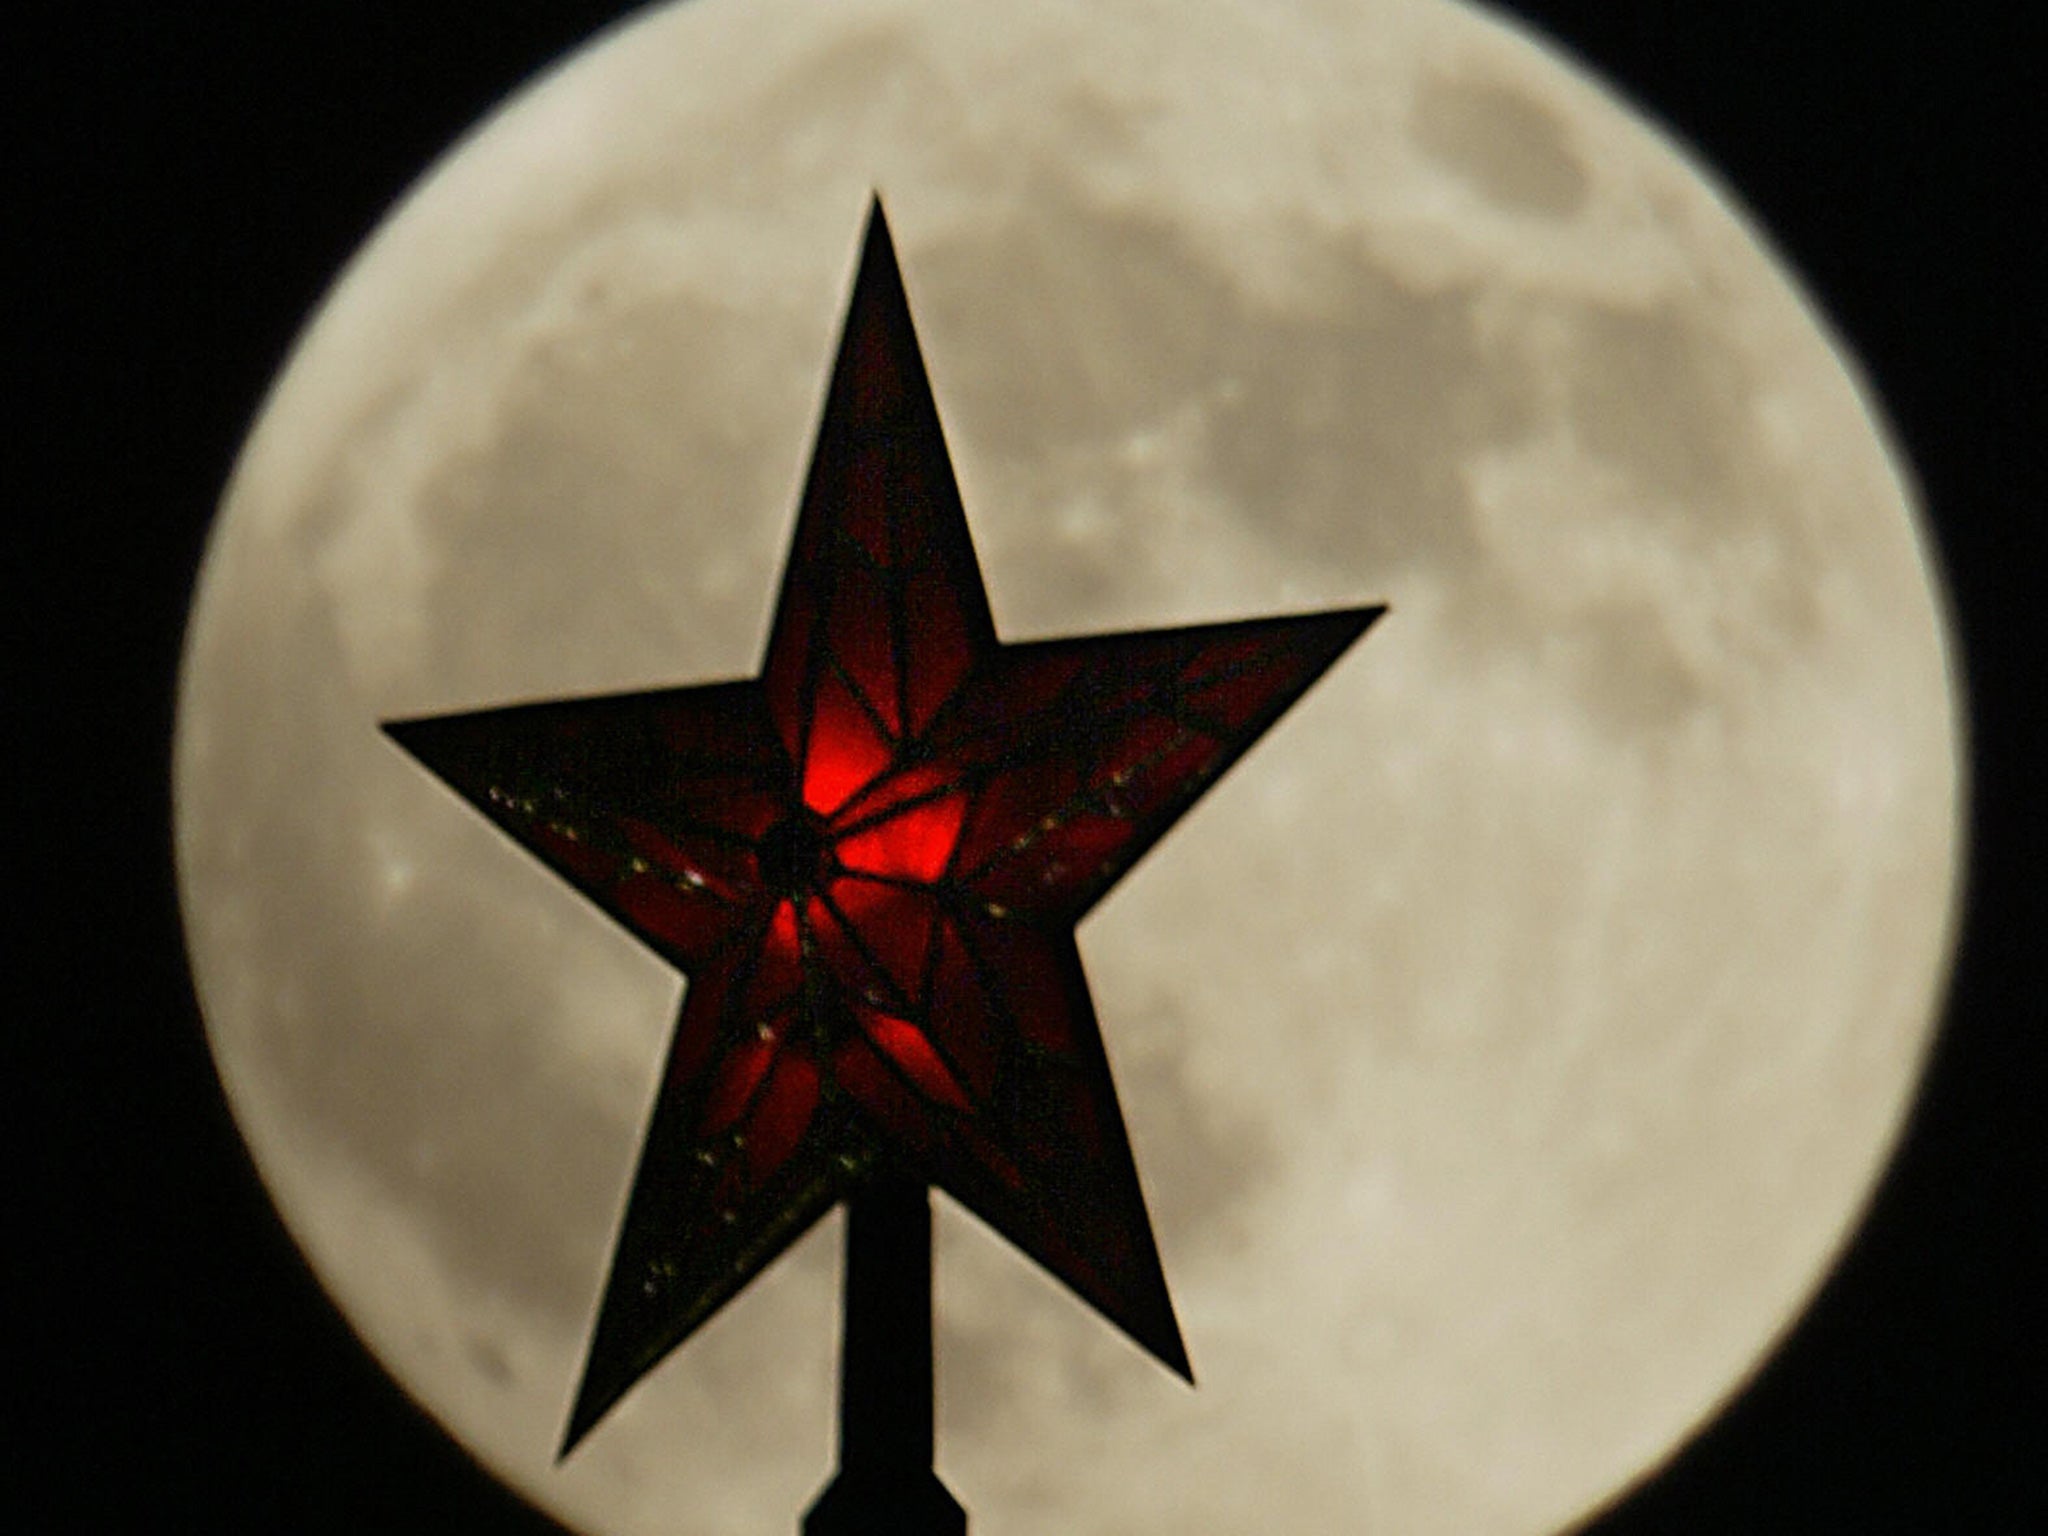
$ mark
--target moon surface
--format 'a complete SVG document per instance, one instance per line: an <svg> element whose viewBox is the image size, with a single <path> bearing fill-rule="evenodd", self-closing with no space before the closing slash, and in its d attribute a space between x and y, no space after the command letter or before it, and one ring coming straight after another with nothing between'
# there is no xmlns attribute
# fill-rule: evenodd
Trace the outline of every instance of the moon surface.
<svg viewBox="0 0 2048 1536"><path fill-rule="evenodd" d="M421 182L339 281L276 384L228 487L191 619L175 749L177 858L196 977L225 1089L283 1217L341 1309L402 1385L487 1465L574 1528L604 1536L785 1532L830 1471L839 1221L834 1216L642 1383L570 1460L552 1462L683 982L382 740L382 717L751 675L755 671L870 192L885 200L1000 631L1008 640L1386 600L1392 611L1081 927L1081 945L1198 1383L1189 1391L958 1208L938 1201L939 1465L983 1536L1283 1530L1534 1536L1575 1520L1657 1464L1743 1381L1811 1294L1867 1198L1911 1099L1945 979L1959 866L1961 704L1927 539L1855 368L1724 192L1645 122L1528 36L1441 0L1038 0L699 0L636 17L513 100Z"/></svg>

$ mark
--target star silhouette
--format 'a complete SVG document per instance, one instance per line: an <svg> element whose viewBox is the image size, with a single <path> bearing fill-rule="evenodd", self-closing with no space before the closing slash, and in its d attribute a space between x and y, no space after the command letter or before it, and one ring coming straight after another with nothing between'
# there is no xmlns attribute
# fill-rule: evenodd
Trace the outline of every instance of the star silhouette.
<svg viewBox="0 0 2048 1536"><path fill-rule="evenodd" d="M1383 610L1376 608L1019 644L998 641L880 203L869 223L761 673L756 679L387 722L390 737L689 978L563 1445L564 1455L627 1390L838 1201L881 1172L906 1172L945 1189L1176 1372L1191 1377L1073 935L1079 918Z"/></svg>

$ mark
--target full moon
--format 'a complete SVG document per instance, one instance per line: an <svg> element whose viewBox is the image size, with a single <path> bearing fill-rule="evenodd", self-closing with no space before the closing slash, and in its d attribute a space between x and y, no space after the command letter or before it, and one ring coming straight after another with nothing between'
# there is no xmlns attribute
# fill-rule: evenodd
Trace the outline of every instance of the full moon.
<svg viewBox="0 0 2048 1536"><path fill-rule="evenodd" d="M640 1384L566 1463L553 1461L684 980L475 816L377 732L382 718L753 675L871 195L885 203L1000 632L1007 641L1386 601L1392 611L1083 923L1079 940L1198 1385L1189 1390L959 1208L937 1202L939 1468L983 1536L1289 1530L1539 1536L1583 1516L1658 1464L1740 1386L1815 1289L1867 1199L1911 1101L1947 972L1960 851L1962 707L1927 537L1857 370L1725 191L1642 118L1528 35L1445 0L690 0L621 25L509 103L425 177L354 261L300 341L242 453L212 538L189 630L175 751L177 860L195 973L226 1094L285 1221L344 1314L402 1386L500 1477L592 1536L786 1532L831 1470L839 1218L830 1218Z"/></svg>

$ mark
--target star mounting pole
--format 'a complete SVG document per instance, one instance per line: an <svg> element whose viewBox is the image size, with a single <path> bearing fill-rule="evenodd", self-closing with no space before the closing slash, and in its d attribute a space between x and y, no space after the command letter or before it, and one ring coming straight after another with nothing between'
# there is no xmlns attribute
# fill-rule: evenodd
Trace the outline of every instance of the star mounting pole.
<svg viewBox="0 0 2048 1536"><path fill-rule="evenodd" d="M927 1185L916 1177L888 1173L849 1197L843 1285L843 1327L840 1365L838 1471L803 1520L803 1536L960 1536L967 1530L967 1514L934 1472L934 1430L930 1212Z"/></svg>
<svg viewBox="0 0 2048 1536"><path fill-rule="evenodd" d="M1073 933L1078 920L1379 615L1375 608L1006 645L998 639L880 204L872 211L760 675L740 681L387 722L391 738L689 978L561 1452L565 1455L627 1391L840 1200L848 1201L839 1471L804 1521L806 1536L955 1536L966 1517L933 1473L929 1185L940 1185L1176 1373L1191 1378Z"/></svg>

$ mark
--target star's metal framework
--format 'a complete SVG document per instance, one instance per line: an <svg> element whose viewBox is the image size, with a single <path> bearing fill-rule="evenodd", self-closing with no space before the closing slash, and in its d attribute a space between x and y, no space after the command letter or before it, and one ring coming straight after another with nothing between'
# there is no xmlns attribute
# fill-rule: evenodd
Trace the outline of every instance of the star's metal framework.
<svg viewBox="0 0 2048 1536"><path fill-rule="evenodd" d="M564 1455L628 1389L841 1199L888 1179L941 1186L1175 1371L1191 1377L1074 938L1074 924L1380 613L1378 608L1018 644L998 640L880 203L868 228L762 668L748 680L387 722L390 737L689 978L565 1439Z"/></svg>

